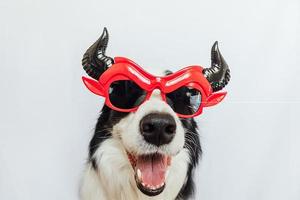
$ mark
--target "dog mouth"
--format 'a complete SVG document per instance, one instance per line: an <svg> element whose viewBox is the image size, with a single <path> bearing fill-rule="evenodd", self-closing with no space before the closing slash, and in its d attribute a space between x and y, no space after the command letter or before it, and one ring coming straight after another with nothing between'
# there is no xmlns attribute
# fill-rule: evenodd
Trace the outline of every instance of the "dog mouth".
<svg viewBox="0 0 300 200"><path fill-rule="evenodd" d="M168 173L169 167L171 163L171 158L170 156L157 153L144 155L134 155L127 153L130 162L134 170L135 174L135 179L137 186L141 192L149 196L155 196L159 194L164 190Z"/></svg>

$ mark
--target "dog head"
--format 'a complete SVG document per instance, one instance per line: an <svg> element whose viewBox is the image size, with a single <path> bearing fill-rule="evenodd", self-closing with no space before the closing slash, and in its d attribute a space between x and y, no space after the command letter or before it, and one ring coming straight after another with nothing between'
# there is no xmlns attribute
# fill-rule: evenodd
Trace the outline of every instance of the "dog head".
<svg viewBox="0 0 300 200"><path fill-rule="evenodd" d="M114 109L110 106L104 105L96 127L95 134L90 144L90 159L94 167L97 168L97 158L95 158L95 153L103 141L111 137L120 144L123 154L132 168L132 175L136 183L137 188L143 193L149 196L154 196L159 194L165 189L170 167L179 163L172 162L174 158L183 151L187 153L188 157L185 173L188 175L183 184L190 187L181 187L183 193L192 190L192 179L188 176L196 164L201 153L201 148L197 130L197 126L193 118L181 118L174 110L174 106L179 107L182 113L191 113L193 107L185 105L186 100L192 95L190 90L180 90L178 96L182 98L164 99L159 89L154 89L148 97L147 100L140 103L143 96L138 85L133 82L128 81L110 85L108 94L111 103L120 107L128 107L139 104L138 108L132 112L124 112ZM107 69L114 64L115 60L105 55L105 51L108 41L108 34L105 28L102 36L90 47L84 55L82 63L87 74L97 81ZM220 90L227 84L230 78L228 67L219 50L216 42L212 49L212 68L203 69L202 72L213 92ZM97 94L104 94L96 87L103 87L97 83L89 81L84 79L86 86L92 91ZM169 70L162 75L168 75L172 74ZM220 97L219 100L210 104L215 104L220 101Z"/></svg>

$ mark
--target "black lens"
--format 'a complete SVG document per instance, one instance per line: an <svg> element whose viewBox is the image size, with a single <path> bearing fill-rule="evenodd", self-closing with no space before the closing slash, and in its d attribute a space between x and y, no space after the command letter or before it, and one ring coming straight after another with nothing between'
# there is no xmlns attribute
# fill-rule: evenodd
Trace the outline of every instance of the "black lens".
<svg viewBox="0 0 300 200"><path fill-rule="evenodd" d="M166 94L168 104L171 106L176 113L184 115L191 115L197 112L200 106L201 102L201 92L198 90L191 87L183 86L170 93Z"/></svg>
<svg viewBox="0 0 300 200"><path fill-rule="evenodd" d="M129 109L134 108L140 105L144 100L146 96L146 92L134 82L129 80L118 80L120 81L115 81L110 85L109 92L109 97L110 101L115 107L123 109Z"/></svg>

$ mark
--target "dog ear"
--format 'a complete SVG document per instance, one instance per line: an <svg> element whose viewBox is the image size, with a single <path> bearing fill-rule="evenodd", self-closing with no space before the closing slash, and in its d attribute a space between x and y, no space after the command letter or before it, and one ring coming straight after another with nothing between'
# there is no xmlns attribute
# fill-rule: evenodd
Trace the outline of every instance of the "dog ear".
<svg viewBox="0 0 300 200"><path fill-rule="evenodd" d="M214 93L207 98L207 102L205 103L205 107L208 107L213 106L219 103L223 100L227 93L228 92L221 92L217 93Z"/></svg>
<svg viewBox="0 0 300 200"><path fill-rule="evenodd" d="M101 86L99 82L92 79L90 79L86 77L82 77L82 79L85 85L89 90L95 94L100 96L104 96L104 90L102 86Z"/></svg>

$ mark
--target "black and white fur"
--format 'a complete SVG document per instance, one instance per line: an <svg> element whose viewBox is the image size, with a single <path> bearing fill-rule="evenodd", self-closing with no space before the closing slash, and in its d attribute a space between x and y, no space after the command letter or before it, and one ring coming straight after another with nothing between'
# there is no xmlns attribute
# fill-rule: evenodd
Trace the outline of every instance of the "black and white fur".
<svg viewBox="0 0 300 200"><path fill-rule="evenodd" d="M124 113L115 111L104 105L97 122L94 135L90 142L89 149L89 157L82 181L80 192L81 200L161 200L188 199L193 195L194 189L193 174L202 152L196 123L193 118L184 119L178 117L168 104L162 101L159 90L155 90L149 100L142 104L136 112ZM164 190L159 194L155 196L150 196L146 195L139 190L136 184L134 171L126 153L133 152L137 154L144 154L159 153L172 156L172 160L166 180ZM146 142L140 132L139 125L142 118L151 113L164 114L168 114L172 116L176 123L176 134L171 142L158 147ZM104 55L108 39L106 28L103 34L97 42L89 48L83 60L83 64L86 71L89 75L97 79L101 73L106 69L105 61L112 61L110 58ZM212 67L203 72L211 84L216 84L218 91L223 84L225 86L229 80L229 70L220 53L213 55L213 50L216 51L215 44L212 51ZM216 81L217 72L223 74L223 80ZM100 72L94 72L92 67L100 69ZM98 53L98 57L89 56ZM100 53L94 49L99 49ZM101 43L101 37L104 43ZM216 59L218 62L213 63ZM123 99L115 99L121 101ZM99 55L103 56L100 59Z"/></svg>
<svg viewBox="0 0 300 200"><path fill-rule="evenodd" d="M196 124L193 118L180 120L170 106L160 99L159 91L155 91L149 100L142 104L135 113L121 113L113 110L105 105L102 110L96 126L95 133L90 143L89 150L89 159L83 180L81 191L81 198L84 200L99 200L122 199L126 200L145 199L162 199L166 200L179 199L186 199L192 195L194 187L193 182L193 171L197 165L201 150ZM169 169L169 172L164 191L160 194L154 197L150 197L142 193L137 187L134 178L134 172L126 154L128 150L143 154L154 153L158 151L162 153L172 155L172 163ZM171 143L160 147L156 147L144 141L142 136L139 131L139 123L141 119L149 113L167 113L174 117L177 127L175 136Z"/></svg>

